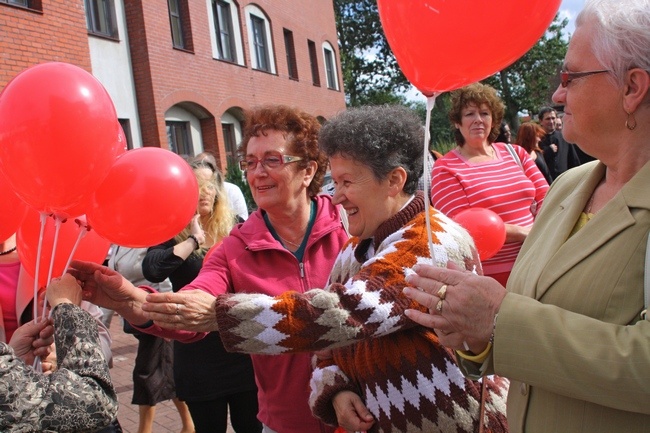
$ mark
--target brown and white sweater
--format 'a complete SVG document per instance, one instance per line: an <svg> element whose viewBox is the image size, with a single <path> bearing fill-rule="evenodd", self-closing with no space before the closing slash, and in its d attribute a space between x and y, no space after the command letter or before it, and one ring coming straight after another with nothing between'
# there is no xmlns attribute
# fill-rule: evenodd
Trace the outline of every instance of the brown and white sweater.
<svg viewBox="0 0 650 433"><path fill-rule="evenodd" d="M253 294L223 295L217 304L217 319L223 342L228 350L252 353L275 354L335 348L331 358L319 361L312 376L311 406L315 414L330 424L337 425L331 398L339 391L352 390L361 396L377 421L368 433L461 432L477 432L480 403L480 383L466 379L458 368L453 353L440 344L434 332L409 320L403 313L406 308L424 308L401 295L415 263L431 263L422 194L418 193L406 207L379 227L374 238L361 241L354 237L344 246L335 263L328 287L302 293L288 292L276 297ZM437 265L444 266L450 260L472 271L481 271L472 239L460 226L433 208L430 213L434 260ZM505 406L508 383L505 379L490 376L488 386L490 391L486 407L489 432L507 432ZM367 257L371 245L376 252Z"/></svg>

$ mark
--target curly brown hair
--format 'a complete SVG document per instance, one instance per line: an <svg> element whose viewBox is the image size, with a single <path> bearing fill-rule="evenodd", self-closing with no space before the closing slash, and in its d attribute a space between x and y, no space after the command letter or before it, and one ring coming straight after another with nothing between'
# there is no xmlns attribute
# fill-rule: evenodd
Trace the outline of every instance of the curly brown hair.
<svg viewBox="0 0 650 433"><path fill-rule="evenodd" d="M480 83L475 83L452 92L451 95L451 107L448 115L453 131L456 142L461 148L465 143L465 139L462 135L459 129L455 128L455 124L462 124L462 110L471 104L475 105L479 107L483 104L487 105L492 115L492 125L490 133L488 137L488 142L493 143L499 134L500 126L504 116L505 108L504 104L493 87Z"/></svg>
<svg viewBox="0 0 650 433"><path fill-rule="evenodd" d="M266 134L268 130L278 131L284 134L288 146L287 151L293 155L304 158L295 164L301 169L305 169L310 161L316 161L318 167L308 188L308 196L315 196L320 192L328 164L327 156L320 149L318 143L318 137L321 126L317 118L299 109L281 105L266 105L251 109L245 112L243 139L238 149L238 154L242 159L247 153L247 147L251 138Z"/></svg>

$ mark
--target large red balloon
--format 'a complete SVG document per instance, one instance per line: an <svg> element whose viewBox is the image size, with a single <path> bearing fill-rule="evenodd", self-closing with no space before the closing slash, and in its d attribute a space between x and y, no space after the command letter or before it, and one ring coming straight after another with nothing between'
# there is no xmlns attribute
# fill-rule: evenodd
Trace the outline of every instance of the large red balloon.
<svg viewBox="0 0 650 433"><path fill-rule="evenodd" d="M118 143L119 125L111 98L99 81L86 71L71 64L54 62L40 64L27 69L10 81L0 95L0 167L18 196L35 209L47 213L60 213L77 204L92 193L101 183L112 165L122 143Z"/></svg>
<svg viewBox="0 0 650 433"><path fill-rule="evenodd" d="M409 81L425 95L430 96L435 93L456 89L487 77L501 70L515 61L529 50L543 34L553 19L560 5L561 0L501 0L497 1L471 0L378 0L379 14L386 37L401 69Z"/></svg>
<svg viewBox="0 0 650 433"><path fill-rule="evenodd" d="M492 257L503 247L506 237L505 225L501 217L491 210L483 208L468 208L456 214L453 219L468 231L473 238L481 260L488 259Z"/></svg>
<svg viewBox="0 0 650 433"><path fill-rule="evenodd" d="M27 212L28 206L15 193L2 173L0 173L0 202L2 205L3 210L0 214L0 242L4 241L14 234L22 222Z"/></svg>
<svg viewBox="0 0 650 433"><path fill-rule="evenodd" d="M118 245L135 248L152 246L170 239L180 232L189 222L196 211L199 193L197 180L189 164L175 153L159 148L147 147L128 151L118 157L103 183L94 194L88 216L91 226L103 237Z"/></svg>
<svg viewBox="0 0 650 433"><path fill-rule="evenodd" d="M61 276L64 272L72 251L81 231L85 231L85 235L81 239L73 255L74 259L101 263L105 260L111 243L102 238L93 230L88 230L85 216L74 219L70 218L61 223L54 256L53 270L51 274L53 278ZM32 277L36 275L36 265L38 258L38 245L41 228L41 222L40 213L32 209L28 211L27 215L17 232L16 240L18 254L22 265ZM54 217L48 216L46 219L38 273L38 287L45 287L47 283L56 229L56 223Z"/></svg>

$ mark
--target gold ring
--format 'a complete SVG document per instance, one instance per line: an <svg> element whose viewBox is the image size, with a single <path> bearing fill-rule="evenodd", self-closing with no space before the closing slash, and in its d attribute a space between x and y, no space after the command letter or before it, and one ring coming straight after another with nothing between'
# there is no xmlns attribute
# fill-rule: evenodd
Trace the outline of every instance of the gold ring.
<svg viewBox="0 0 650 433"><path fill-rule="evenodd" d="M179 315L180 313L180 305L178 304L176 304L176 313L174 314Z"/></svg>
<svg viewBox="0 0 650 433"><path fill-rule="evenodd" d="M443 305L443 301L441 298L436 305L436 311L441 314L442 312Z"/></svg>
<svg viewBox="0 0 650 433"><path fill-rule="evenodd" d="M447 284L443 284L439 290L436 295L440 300L444 300L446 295L447 287L448 287Z"/></svg>

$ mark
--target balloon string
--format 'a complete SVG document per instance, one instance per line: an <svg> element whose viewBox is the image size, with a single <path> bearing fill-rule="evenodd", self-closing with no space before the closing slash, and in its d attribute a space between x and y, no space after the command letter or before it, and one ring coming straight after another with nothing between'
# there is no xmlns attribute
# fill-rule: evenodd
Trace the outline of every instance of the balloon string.
<svg viewBox="0 0 650 433"><path fill-rule="evenodd" d="M40 214L40 228L35 268L35 272L33 294L33 320L37 323L39 322L38 305L38 283L43 240L46 220L48 215L42 212ZM36 372L42 372L42 366L40 357L35 357L33 363L33 367ZM43 307L43 311L45 311L45 304Z"/></svg>
<svg viewBox="0 0 650 433"><path fill-rule="evenodd" d="M66 273L69 267L77 248L80 244L81 240L87 233L90 229L90 227L82 223L79 219L75 219L75 224L76 222L79 228L79 233L76 241L71 251L68 259L64 268L63 273L64 274Z"/></svg>
<svg viewBox="0 0 650 433"><path fill-rule="evenodd" d="M429 195L431 186L431 172L433 167L429 164L430 158L429 147L430 135L431 112L435 104L435 100L440 93L435 91L431 96L427 96L425 129L424 148L424 190L425 212L425 218L429 247L430 256L433 264L435 265L435 260L430 218L430 207L431 207Z"/></svg>
<svg viewBox="0 0 650 433"><path fill-rule="evenodd" d="M48 276L46 282L46 288L50 283L51 282L54 265L55 255L57 250L58 240L59 235L62 222L59 216L53 215L55 222L55 231L52 248L51 255L50 264L48 272ZM42 316L43 321L46 316L47 299L44 299L43 305Z"/></svg>

